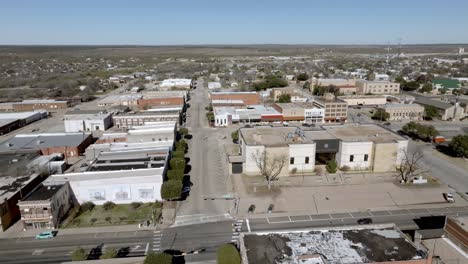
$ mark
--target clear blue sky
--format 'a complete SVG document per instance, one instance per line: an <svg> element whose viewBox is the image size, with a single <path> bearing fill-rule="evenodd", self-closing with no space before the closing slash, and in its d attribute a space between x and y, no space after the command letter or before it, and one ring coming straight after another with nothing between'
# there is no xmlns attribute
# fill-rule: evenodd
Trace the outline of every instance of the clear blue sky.
<svg viewBox="0 0 468 264"><path fill-rule="evenodd" d="M406 43L468 43L468 0L282 0L233 0L229 1L217 0L83 0L2 0L0 4L0 44L73 44L102 45L111 44L122 45L126 44L147 45L201 44L377 44L396 43L399 37Z"/></svg>

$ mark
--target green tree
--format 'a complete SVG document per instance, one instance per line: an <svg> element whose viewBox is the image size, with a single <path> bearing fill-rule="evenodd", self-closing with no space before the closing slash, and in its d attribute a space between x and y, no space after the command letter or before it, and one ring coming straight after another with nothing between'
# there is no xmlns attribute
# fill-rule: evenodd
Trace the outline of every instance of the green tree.
<svg viewBox="0 0 468 264"><path fill-rule="evenodd" d="M311 83L308 81L306 81L303 86L303 89L310 89Z"/></svg>
<svg viewBox="0 0 468 264"><path fill-rule="evenodd" d="M112 210L116 205L116 204L110 201L108 201L103 204L103 208L105 211Z"/></svg>
<svg viewBox="0 0 468 264"><path fill-rule="evenodd" d="M185 159L177 158L172 158L170 161L170 168L176 170L184 170L186 165Z"/></svg>
<svg viewBox="0 0 468 264"><path fill-rule="evenodd" d="M108 248L100 257L100 259L107 259L116 258L118 254L118 251L116 249L112 248Z"/></svg>
<svg viewBox="0 0 468 264"><path fill-rule="evenodd" d="M233 132L232 131L231 136L232 140L237 143L239 139L239 131L237 130Z"/></svg>
<svg viewBox="0 0 468 264"><path fill-rule="evenodd" d="M456 135L449 144L449 148L451 149L455 156L459 157L468 158L468 135Z"/></svg>
<svg viewBox="0 0 468 264"><path fill-rule="evenodd" d="M428 83L424 84L422 88L419 91L419 92L424 93L430 93L433 89L433 85L431 83Z"/></svg>
<svg viewBox="0 0 468 264"><path fill-rule="evenodd" d="M214 122L214 113L212 112L208 112L206 115L209 122Z"/></svg>
<svg viewBox="0 0 468 264"><path fill-rule="evenodd" d="M281 94L278 98L278 102L281 103L290 103L291 101L291 96L292 95L288 94L284 93L286 94Z"/></svg>
<svg viewBox="0 0 468 264"><path fill-rule="evenodd" d="M87 259L87 254L83 248L79 247L73 251L71 257L73 262L74 261L82 261Z"/></svg>
<svg viewBox="0 0 468 264"><path fill-rule="evenodd" d="M337 164L335 160L333 158L332 160L328 161L326 165L326 170L330 173L336 173L337 169Z"/></svg>
<svg viewBox="0 0 468 264"><path fill-rule="evenodd" d="M438 91L442 94L446 94L448 90L447 88L443 88Z"/></svg>
<svg viewBox="0 0 468 264"><path fill-rule="evenodd" d="M435 118L439 116L437 109L433 106L429 105L425 105L427 106L424 106L424 116L431 119Z"/></svg>
<svg viewBox="0 0 468 264"><path fill-rule="evenodd" d="M183 136L188 134L189 132L190 131L186 128L180 128L179 130L179 134Z"/></svg>
<svg viewBox="0 0 468 264"><path fill-rule="evenodd" d="M172 154L172 158L179 158L183 159L185 156L185 151L173 151Z"/></svg>
<svg viewBox="0 0 468 264"><path fill-rule="evenodd" d="M241 260L239 252L235 246L231 244L227 244L222 246L217 249L217 263L220 264L240 264Z"/></svg>
<svg viewBox="0 0 468 264"><path fill-rule="evenodd" d="M184 170L176 170L170 169L172 170L167 171L167 176L169 180L175 180L182 181L184 176Z"/></svg>
<svg viewBox="0 0 468 264"><path fill-rule="evenodd" d="M299 81L305 81L309 79L311 77L306 73L300 73L300 74L296 76L296 79Z"/></svg>
<svg viewBox="0 0 468 264"><path fill-rule="evenodd" d="M264 80L253 83L252 88L257 91L265 90L266 89L276 87L284 87L288 86L288 82L280 77L276 75L269 75L265 76Z"/></svg>
<svg viewBox="0 0 468 264"><path fill-rule="evenodd" d="M149 253L145 258L145 259L143 263L146 264L172 264L173 260L173 256L169 254L163 253Z"/></svg>
<svg viewBox="0 0 468 264"><path fill-rule="evenodd" d="M405 83L401 84L401 88L405 91L413 91L418 89L420 85L418 82L414 81L409 81L411 82L403 82Z"/></svg>
<svg viewBox="0 0 468 264"><path fill-rule="evenodd" d="M388 113L383 109L379 108L374 113L372 117L372 119L384 121L386 121L390 118L390 114Z"/></svg>
<svg viewBox="0 0 468 264"><path fill-rule="evenodd" d="M161 195L164 200L171 200L180 198L182 190L183 185L181 181L177 180L169 180L165 182L164 182L161 187Z"/></svg>
<svg viewBox="0 0 468 264"><path fill-rule="evenodd" d="M427 141L440 134L439 133L434 127L435 126L427 126L416 123L412 121L406 124L402 127L402 130L409 135L413 137L419 138Z"/></svg>

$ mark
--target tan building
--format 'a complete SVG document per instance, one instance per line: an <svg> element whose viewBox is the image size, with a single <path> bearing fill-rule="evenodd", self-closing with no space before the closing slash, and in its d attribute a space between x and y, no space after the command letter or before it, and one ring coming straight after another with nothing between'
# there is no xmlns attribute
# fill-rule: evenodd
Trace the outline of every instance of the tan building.
<svg viewBox="0 0 468 264"><path fill-rule="evenodd" d="M283 114L283 121L304 121L305 117L305 112L303 107L297 104L293 103L276 103L272 105L274 109Z"/></svg>
<svg viewBox="0 0 468 264"><path fill-rule="evenodd" d="M270 92L270 93L271 100L272 98L274 102L278 101L279 97L284 94L288 94L292 96L292 95L296 94L295 89L295 88L290 87L286 87L284 88L272 88Z"/></svg>
<svg viewBox="0 0 468 264"><path fill-rule="evenodd" d="M417 104L387 104L380 107L387 113L391 116L389 118L390 121L397 120L422 120L423 118L424 111L424 107L421 106Z"/></svg>
<svg viewBox="0 0 468 264"><path fill-rule="evenodd" d="M148 122L171 121L180 121L182 117L181 110L166 110L168 111L163 111L132 113L119 113L112 116L114 126L118 128L130 128L134 126L141 126L146 125L144 124Z"/></svg>
<svg viewBox="0 0 468 264"><path fill-rule="evenodd" d="M429 106L435 108L437 112L438 116L441 120L459 120L464 117L464 108L462 107L457 103L453 104L439 100L435 99L432 99L424 97L418 97L414 102L425 107Z"/></svg>
<svg viewBox="0 0 468 264"><path fill-rule="evenodd" d="M339 96L338 99L340 99L348 103L348 105L352 106L365 105L383 105L387 103L386 97L377 95L351 95L347 96Z"/></svg>
<svg viewBox="0 0 468 264"><path fill-rule="evenodd" d="M257 105L261 104L261 101L259 93L255 92L212 92L208 94L211 101L222 101L228 103L230 101L238 103L242 103L244 106L253 105Z"/></svg>
<svg viewBox="0 0 468 264"><path fill-rule="evenodd" d="M312 79L311 88L312 88L315 86L330 86L330 85L338 87L351 87L356 85L356 79L318 79L314 78Z"/></svg>
<svg viewBox="0 0 468 264"><path fill-rule="evenodd" d="M184 97L182 96L166 96L168 97L164 97L146 98L138 99L137 103L140 110L144 110L153 108L154 107L171 107L175 106L184 107L185 103Z"/></svg>
<svg viewBox="0 0 468 264"><path fill-rule="evenodd" d="M14 103L13 104L13 111L20 112L24 111L45 110L51 111L61 109L66 109L69 105L68 101L45 100L23 100L22 102Z"/></svg>
<svg viewBox="0 0 468 264"><path fill-rule="evenodd" d="M335 98L332 94L328 94L320 98L316 96L314 103L320 108L324 108L325 110L324 121L328 123L333 122L345 122L347 119L348 103L340 99Z"/></svg>
<svg viewBox="0 0 468 264"><path fill-rule="evenodd" d="M377 81L357 80L356 83L357 90L357 94L396 94L400 93L400 84L395 82L383 81Z"/></svg>

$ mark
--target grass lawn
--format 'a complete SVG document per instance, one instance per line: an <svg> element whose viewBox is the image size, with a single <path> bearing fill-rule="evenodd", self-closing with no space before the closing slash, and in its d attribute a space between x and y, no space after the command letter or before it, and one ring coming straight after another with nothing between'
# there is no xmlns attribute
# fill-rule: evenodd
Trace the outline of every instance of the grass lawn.
<svg viewBox="0 0 468 264"><path fill-rule="evenodd" d="M160 203L145 203L134 209L131 204L118 204L113 208L108 210L104 210L103 206L96 205L91 211L80 212L71 223L63 227L83 227L98 226L115 225L136 224L144 220L152 220L152 213L154 209L156 219L158 219L161 213L162 208Z"/></svg>

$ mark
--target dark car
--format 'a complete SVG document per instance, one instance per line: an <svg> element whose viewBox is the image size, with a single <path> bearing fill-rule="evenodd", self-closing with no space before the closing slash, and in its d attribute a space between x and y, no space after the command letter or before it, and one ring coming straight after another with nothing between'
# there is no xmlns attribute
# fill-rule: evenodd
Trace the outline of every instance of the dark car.
<svg viewBox="0 0 468 264"><path fill-rule="evenodd" d="M189 140L193 138L193 136L189 134L185 135L184 136L185 139L189 139Z"/></svg>
<svg viewBox="0 0 468 264"><path fill-rule="evenodd" d="M182 192L185 193L189 193L191 189L191 187L190 186L187 186L183 187L183 188Z"/></svg>
<svg viewBox="0 0 468 264"><path fill-rule="evenodd" d="M373 222L374 221L370 218L360 218L362 219L358 219L357 222L360 225L372 224Z"/></svg>

